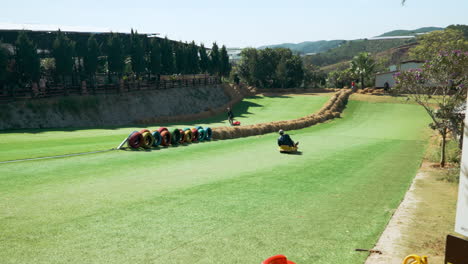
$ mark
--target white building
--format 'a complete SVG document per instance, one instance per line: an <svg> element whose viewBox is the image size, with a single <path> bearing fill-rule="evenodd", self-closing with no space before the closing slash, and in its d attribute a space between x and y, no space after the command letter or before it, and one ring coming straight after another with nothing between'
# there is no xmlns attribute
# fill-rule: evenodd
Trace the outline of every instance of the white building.
<svg viewBox="0 0 468 264"><path fill-rule="evenodd" d="M229 58L230 63L234 63L234 64L238 62L241 58L241 53L242 49L240 48L227 48L227 51Z"/></svg>
<svg viewBox="0 0 468 264"><path fill-rule="evenodd" d="M382 88L384 87L386 82L388 83L390 88L395 86L395 81L393 77L394 74L401 71L406 71L412 69L417 69L422 67L423 63L422 61L412 60L408 61L404 61L399 65L391 65L388 72L378 73L376 74L375 83L375 87L378 88Z"/></svg>

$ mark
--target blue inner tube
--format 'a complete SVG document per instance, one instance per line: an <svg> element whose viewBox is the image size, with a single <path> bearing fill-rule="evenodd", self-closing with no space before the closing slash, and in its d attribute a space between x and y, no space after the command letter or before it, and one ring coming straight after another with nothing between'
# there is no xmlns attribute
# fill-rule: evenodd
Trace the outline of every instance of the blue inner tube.
<svg viewBox="0 0 468 264"><path fill-rule="evenodd" d="M207 140L211 140L212 136L212 132L211 128L208 127L204 129L205 131L205 138L203 139Z"/></svg>
<svg viewBox="0 0 468 264"><path fill-rule="evenodd" d="M204 128L201 126L197 126L196 129L199 130Z"/></svg>
<svg viewBox="0 0 468 264"><path fill-rule="evenodd" d="M198 129L198 141L204 141L206 137L206 133L204 129L202 128L200 129Z"/></svg>
<svg viewBox="0 0 468 264"><path fill-rule="evenodd" d="M154 147L156 147L160 145L162 140L162 138L159 132L158 131L154 131L153 133L152 131L152 134L155 139L154 143L153 144Z"/></svg>

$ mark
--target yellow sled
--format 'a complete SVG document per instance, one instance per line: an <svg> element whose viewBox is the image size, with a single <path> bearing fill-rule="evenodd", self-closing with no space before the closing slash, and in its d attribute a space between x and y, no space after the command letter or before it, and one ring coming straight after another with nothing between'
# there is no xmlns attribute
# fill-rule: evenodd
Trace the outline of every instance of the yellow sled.
<svg viewBox="0 0 468 264"><path fill-rule="evenodd" d="M296 146L280 145L282 146L279 146L279 151L282 153L292 153L297 151L298 149L298 147Z"/></svg>

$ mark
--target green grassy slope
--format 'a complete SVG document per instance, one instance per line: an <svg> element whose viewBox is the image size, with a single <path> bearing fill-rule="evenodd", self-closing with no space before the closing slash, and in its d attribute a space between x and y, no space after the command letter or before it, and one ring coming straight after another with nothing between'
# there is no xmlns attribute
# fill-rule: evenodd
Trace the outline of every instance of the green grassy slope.
<svg viewBox="0 0 468 264"><path fill-rule="evenodd" d="M367 254L354 252L355 248L371 248L407 189L419 166L425 146L425 125L428 121L423 110L414 105L393 104L350 101L342 119L309 128L291 132L293 139L300 141L302 155L284 155L276 151L276 134L198 144L154 151L119 151L78 157L0 165L0 259L5 263L260 263L262 259L275 254L284 254L297 263L362 263Z"/></svg>
<svg viewBox="0 0 468 264"><path fill-rule="evenodd" d="M145 127L126 127L124 128L84 129L69 129L66 131L60 129L56 131L44 129L45 130L17 130L0 132L0 161L57 155L109 149L115 147L131 132ZM310 97L300 96L258 96L247 98L235 106L233 110L236 120L240 120L243 125L298 118L316 111L328 100L331 94L321 94L317 96ZM183 128L189 126L201 125L214 127L228 125L226 113L209 119L181 124L156 124L148 127L154 129L160 126L165 126Z"/></svg>
<svg viewBox="0 0 468 264"><path fill-rule="evenodd" d="M386 39L374 40L361 39L357 40L349 41L336 48L331 49L325 52L309 56L305 56L303 59L305 63L309 64L313 64L317 66L323 67L329 65L341 62L350 60L361 52L368 52L373 54L381 52L386 50L415 42L415 39Z"/></svg>

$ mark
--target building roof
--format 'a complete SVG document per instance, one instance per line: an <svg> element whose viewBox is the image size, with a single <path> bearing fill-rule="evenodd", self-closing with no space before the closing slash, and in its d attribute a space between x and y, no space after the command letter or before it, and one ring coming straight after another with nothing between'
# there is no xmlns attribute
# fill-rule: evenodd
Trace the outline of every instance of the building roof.
<svg viewBox="0 0 468 264"><path fill-rule="evenodd" d="M424 61L418 60L406 60L408 61L404 61L399 64L412 63L424 63Z"/></svg>
<svg viewBox="0 0 468 264"><path fill-rule="evenodd" d="M386 74L400 72L398 71L388 71L390 72L386 72L376 73L376 75L381 75Z"/></svg>

